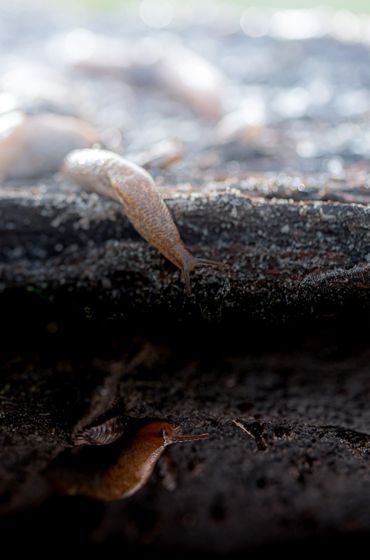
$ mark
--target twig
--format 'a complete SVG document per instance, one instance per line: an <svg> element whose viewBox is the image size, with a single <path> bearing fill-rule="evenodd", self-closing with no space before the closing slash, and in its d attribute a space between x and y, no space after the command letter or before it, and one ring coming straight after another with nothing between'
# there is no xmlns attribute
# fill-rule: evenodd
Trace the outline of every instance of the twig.
<svg viewBox="0 0 370 560"><path fill-rule="evenodd" d="M232 420L233 424L234 424L238 427L243 431L248 434L251 438L255 439L255 436L240 422L236 420Z"/></svg>

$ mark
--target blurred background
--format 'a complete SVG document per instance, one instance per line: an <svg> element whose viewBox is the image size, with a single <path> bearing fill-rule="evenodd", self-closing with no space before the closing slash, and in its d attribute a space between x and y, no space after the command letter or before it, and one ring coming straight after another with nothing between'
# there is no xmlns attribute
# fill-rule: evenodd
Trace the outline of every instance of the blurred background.
<svg viewBox="0 0 370 560"><path fill-rule="evenodd" d="M249 0L220 0L220 2L211 0L202 0L197 3L193 2L194 5L199 3L210 4L216 4L223 1L229 4L235 4L241 7L252 7L280 9L291 8L296 9L318 7L331 7L336 10L340 9L344 9L352 11L366 12L370 10L367 0L354 0L352 3L347 0L295 0L261 0L257 2ZM74 5L79 4L83 4L91 8L97 7L103 9L110 9L124 4L139 5L141 1L137 0L79 0L73 3ZM185 4L180 0L172 0L165 3L175 9L177 5ZM53 1L65 4L67 0L55 0ZM191 5L191 1L185 3ZM151 4L156 4L155 0Z"/></svg>
<svg viewBox="0 0 370 560"><path fill-rule="evenodd" d="M18 145L15 139L9 148L19 156L2 155L0 169L5 177L32 177L57 170L62 158L71 148L99 145L123 154L155 171L159 168L176 182L180 173L183 182L206 176L217 178L223 175L244 176L246 172L323 172L339 176L345 167L357 172L368 162L370 150L370 70L369 59L370 37L370 16L364 13L369 7L365 2L257 2L184 2L167 0L117 1L81 0L77 2L31 2L1 3L0 36L0 132L4 137L11 130L30 130L46 157ZM47 139L50 135L60 138L51 149ZM42 121L28 117L47 113ZM35 159L48 159L49 163L35 163ZM73 124L66 117L76 118Z"/></svg>

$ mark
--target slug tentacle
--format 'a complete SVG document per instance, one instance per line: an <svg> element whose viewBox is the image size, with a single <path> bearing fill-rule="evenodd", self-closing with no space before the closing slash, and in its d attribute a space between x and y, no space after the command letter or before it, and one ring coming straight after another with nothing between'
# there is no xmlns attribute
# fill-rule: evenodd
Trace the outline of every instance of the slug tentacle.
<svg viewBox="0 0 370 560"><path fill-rule="evenodd" d="M208 439L209 435L205 433L199 434L195 434L187 435L179 434L179 427L172 427L169 423L164 423L161 425L165 426L161 429L161 435L163 438L164 444L165 446L170 445L174 443L180 443L186 441L198 440L203 439ZM153 425L159 424L160 427L161 423L153 423Z"/></svg>
<svg viewBox="0 0 370 560"><path fill-rule="evenodd" d="M184 264L183 268L181 270L181 278L185 285L187 295L190 297L191 295L191 286L190 273L194 271L197 268L206 267L210 267L215 268L219 270L225 270L226 266L222 263L214 260L204 258L200 258L194 257L188 252L188 258L183 260Z"/></svg>
<svg viewBox="0 0 370 560"><path fill-rule="evenodd" d="M176 436L173 438L171 440L168 444L179 443L187 441L194 441L204 439L208 439L208 434L204 433L205 434L185 435L180 435Z"/></svg>
<svg viewBox="0 0 370 560"><path fill-rule="evenodd" d="M105 150L93 150L88 149L72 151L65 160L62 170L68 177L86 189L117 200L121 203L130 222L145 240L152 245L170 261L180 269L187 293L191 295L190 273L198 266L212 266L220 269L222 264L206 259L199 259L192 256L181 239L179 232L165 203L150 174L142 168L135 164L124 159L118 155Z"/></svg>

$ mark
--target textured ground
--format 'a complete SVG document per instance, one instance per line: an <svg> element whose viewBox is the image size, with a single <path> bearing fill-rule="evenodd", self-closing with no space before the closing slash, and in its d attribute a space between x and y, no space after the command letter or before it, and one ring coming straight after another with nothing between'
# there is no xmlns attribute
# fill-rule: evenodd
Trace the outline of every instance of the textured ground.
<svg viewBox="0 0 370 560"><path fill-rule="evenodd" d="M118 343L125 335L119 331L98 347L94 333L75 344L76 332L67 336L49 333L40 350L33 339L18 360L8 361L2 374L5 384L1 392L3 423L1 453L2 512L14 512L1 520L9 536L22 529L30 543L35 543L46 532L53 539L59 539L61 523L66 546L77 536L80 543L124 543L129 546L172 549L235 552L259 545L307 537L348 536L368 530L370 486L369 469L369 352L365 334L354 323L347 328L338 322L335 326L307 335L303 329L266 329L232 333L216 330L211 334L181 330L151 339L137 336L125 343L126 352L122 353ZM140 418L166 418L191 433L208 431L210 440L171 448L160 462L149 484L135 496L125 501L105 505L95 500L50 496L41 473L62 449L70 449L71 436L76 426L86 425L113 402L118 412L134 424ZM94 462L109 452L100 447L90 458ZM234 421L240 422L248 432L243 431ZM100 348L92 354L91 348Z"/></svg>

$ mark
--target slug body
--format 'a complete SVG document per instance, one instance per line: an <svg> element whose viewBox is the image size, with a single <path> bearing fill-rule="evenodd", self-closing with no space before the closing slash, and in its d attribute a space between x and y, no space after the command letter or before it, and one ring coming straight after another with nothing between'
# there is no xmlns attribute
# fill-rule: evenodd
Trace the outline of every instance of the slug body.
<svg viewBox="0 0 370 560"><path fill-rule="evenodd" d="M86 189L119 201L122 205L128 218L134 227L146 241L152 245L170 261L181 270L183 280L189 293L191 292L190 273L198 266L221 266L213 260L195 258L189 251L181 239L177 228L166 205L163 200L151 176L144 169L112 152L101 150L91 150L87 149L73 151L66 157L62 171L75 182Z"/></svg>
<svg viewBox="0 0 370 560"><path fill-rule="evenodd" d="M155 421L141 428L127 445L122 450L116 462L103 471L89 476L81 476L81 472L71 481L64 481L63 486L58 488L68 494L80 494L104 500L115 500L129 497L145 485L153 471L156 464L166 447L174 443L208 438L208 434L190 435L179 435L176 429L167 422Z"/></svg>

